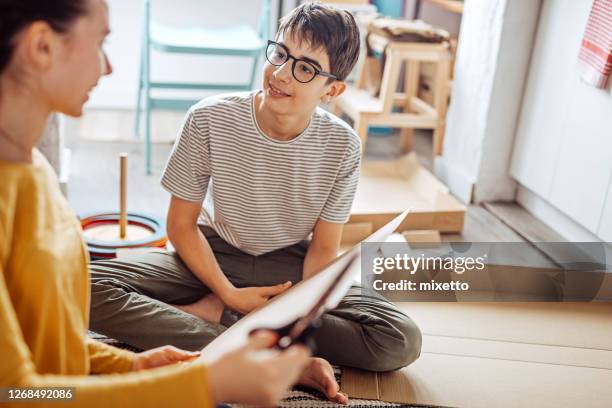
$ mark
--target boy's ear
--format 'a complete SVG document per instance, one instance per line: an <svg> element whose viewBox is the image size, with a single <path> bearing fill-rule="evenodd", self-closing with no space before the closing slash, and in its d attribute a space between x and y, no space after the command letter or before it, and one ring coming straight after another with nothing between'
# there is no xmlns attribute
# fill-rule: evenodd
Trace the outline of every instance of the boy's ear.
<svg viewBox="0 0 612 408"><path fill-rule="evenodd" d="M322 96L321 101L326 104L336 97L342 94L346 89L346 83L343 81L335 81L330 84L328 89L326 93Z"/></svg>

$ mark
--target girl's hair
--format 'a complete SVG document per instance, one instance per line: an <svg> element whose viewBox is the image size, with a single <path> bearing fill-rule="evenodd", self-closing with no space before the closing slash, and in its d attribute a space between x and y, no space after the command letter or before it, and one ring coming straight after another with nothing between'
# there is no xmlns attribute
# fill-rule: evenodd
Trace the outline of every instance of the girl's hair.
<svg viewBox="0 0 612 408"><path fill-rule="evenodd" d="M45 21L56 31L62 33L67 32L76 18L87 13L87 4L89 0L0 0L0 73L2 73L8 65L12 57L15 47L15 37L20 31L32 23L38 21Z"/></svg>

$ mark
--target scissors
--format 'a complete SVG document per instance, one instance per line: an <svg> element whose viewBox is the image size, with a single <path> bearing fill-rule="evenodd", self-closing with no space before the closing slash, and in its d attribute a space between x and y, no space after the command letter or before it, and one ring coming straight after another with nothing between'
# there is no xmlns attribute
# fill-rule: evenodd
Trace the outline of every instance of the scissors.
<svg viewBox="0 0 612 408"><path fill-rule="evenodd" d="M316 346L313 337L314 333L321 325L320 318L326 310L326 303L336 286L349 271L358 256L358 252L354 252L351 256L351 258L347 264L328 287L309 311L303 316L286 325L276 329L264 328L253 329L250 333L251 335L260 331L271 331L277 333L278 339L270 348L276 348L282 350L286 349L295 344L305 345L314 353Z"/></svg>

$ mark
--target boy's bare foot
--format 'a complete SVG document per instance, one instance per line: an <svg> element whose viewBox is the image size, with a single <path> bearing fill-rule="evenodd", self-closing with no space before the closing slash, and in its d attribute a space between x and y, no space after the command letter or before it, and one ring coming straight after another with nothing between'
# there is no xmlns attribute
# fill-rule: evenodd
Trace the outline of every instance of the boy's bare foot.
<svg viewBox="0 0 612 408"><path fill-rule="evenodd" d="M221 316L225 306L221 299L213 293L211 293L203 297L199 300L191 304L185 305L172 305L175 307L185 312L193 315L203 320L216 323L220 323Z"/></svg>
<svg viewBox="0 0 612 408"><path fill-rule="evenodd" d="M299 384L319 390L327 396L329 400L344 405L348 404L348 396L339 390L339 386L334 375L333 369L327 361L321 358L310 358L308 364L302 373L298 382Z"/></svg>

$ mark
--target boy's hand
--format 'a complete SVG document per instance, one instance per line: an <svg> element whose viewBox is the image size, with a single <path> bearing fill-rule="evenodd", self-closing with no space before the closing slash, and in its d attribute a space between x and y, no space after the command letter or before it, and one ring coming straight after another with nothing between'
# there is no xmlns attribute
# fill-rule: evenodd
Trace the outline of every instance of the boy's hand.
<svg viewBox="0 0 612 408"><path fill-rule="evenodd" d="M242 314L246 314L263 304L272 297L278 295L291 287L292 283L289 281L282 284L271 286L257 287L235 288L222 297L222 301L230 308Z"/></svg>

